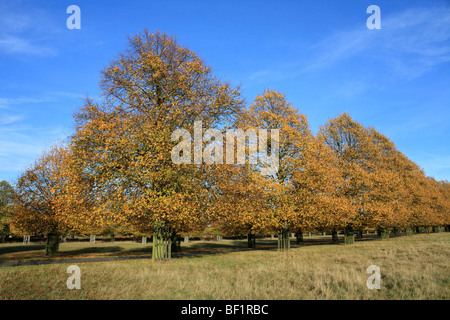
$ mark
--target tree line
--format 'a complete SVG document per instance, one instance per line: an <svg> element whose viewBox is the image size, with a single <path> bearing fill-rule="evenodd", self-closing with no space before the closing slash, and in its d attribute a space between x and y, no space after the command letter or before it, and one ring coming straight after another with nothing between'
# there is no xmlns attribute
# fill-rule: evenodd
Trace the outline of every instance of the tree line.
<svg viewBox="0 0 450 320"><path fill-rule="evenodd" d="M374 128L359 124L346 112L322 124L317 134L313 134L306 117L286 99L285 95L274 90L265 90L248 105L242 96L240 88L215 76L211 68L194 52L182 45L172 36L159 32L144 31L129 38L129 46L101 72L100 88L102 93L98 102L88 98L74 115L75 129L70 139L47 150L26 170L20 175L11 193L11 201L6 205L11 233L46 234L49 255L56 253L60 234L120 234L153 235L153 255L156 260L169 258L181 236L195 233L208 228L219 234L243 234L248 236L250 246L255 246L255 235L277 233L281 249L289 249L289 233L296 233L299 242L305 232L344 232L346 243L353 243L355 234L368 230L378 230L381 235L386 235L389 229L411 231L415 228L440 228L450 225L450 183L427 177L422 169L398 150L392 141ZM273 151L276 141L278 152L276 173L264 174L264 168L271 163L249 161L248 151L244 164L211 163L174 164L170 155L177 141L172 141L172 133L181 127L193 131L194 121L202 121L202 129L223 132L230 128L239 128L246 132L259 129L279 129L279 140L267 139L267 149ZM195 143L188 141L192 152L209 147L207 142ZM228 141L214 141L218 143L225 151ZM233 146L235 159L239 157L237 148ZM215 152L216 158L225 155ZM247 152L251 147L247 138Z"/></svg>

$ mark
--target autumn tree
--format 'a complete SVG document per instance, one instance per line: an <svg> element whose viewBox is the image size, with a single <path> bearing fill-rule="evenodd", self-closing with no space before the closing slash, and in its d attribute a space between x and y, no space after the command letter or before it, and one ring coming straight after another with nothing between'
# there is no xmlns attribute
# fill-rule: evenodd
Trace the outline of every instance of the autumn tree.
<svg viewBox="0 0 450 320"><path fill-rule="evenodd" d="M58 252L60 235L69 232L81 232L95 227L97 218L89 209L89 191L85 181L80 181L80 176L78 172L73 172L74 168L71 164L72 159L70 149L65 145L51 147L46 151L26 170L20 175L15 187L14 200L14 215L11 223L13 228L17 232L36 234L43 234L47 237L46 246L46 256L52 256Z"/></svg>
<svg viewBox="0 0 450 320"><path fill-rule="evenodd" d="M332 231L341 228L351 222L354 218L354 214L352 206L345 194L348 182L342 177L337 158L331 149L318 137L311 137L307 149L303 151L302 158L297 160L297 167L301 170L296 170L294 174L293 181L295 189L295 197L293 200L296 205L298 211L294 225L301 230L314 231Z"/></svg>
<svg viewBox="0 0 450 320"><path fill-rule="evenodd" d="M295 201L298 197L298 192L294 185L293 178L295 173L303 169L304 163L303 152L308 150L312 134L309 127L306 116L300 113L286 100L285 95L273 90L265 90L262 94L258 95L248 109L240 118L239 126L245 129L253 129L257 131L261 129L269 131L278 130L279 135L261 140L261 134L257 135L261 143L267 142L267 150L259 150L258 155L261 161L254 167L266 177L266 183L270 190L268 204L273 227L278 233L281 248L289 248L289 234L292 229L299 230L300 226L298 217L302 211L299 201ZM264 173L268 170L269 174ZM272 167L276 169L271 171ZM293 226L295 221L297 225Z"/></svg>
<svg viewBox="0 0 450 320"><path fill-rule="evenodd" d="M389 228L396 230L422 225L431 226L444 222L445 202L439 190L439 184L432 179L427 178L421 168L396 149L395 144L373 128L366 128L352 119L348 114L344 113L321 127L319 134L324 140L326 145L330 146L338 157L343 178L347 181L348 187L345 192L355 209L355 219L346 226L346 230L351 230L355 228L377 228L382 237L387 237Z"/></svg>
<svg viewBox="0 0 450 320"><path fill-rule="evenodd" d="M98 104L88 99L75 117L77 125L72 144L75 156L83 167L83 172L95 180L100 202L104 204L113 201L116 210L110 212L142 232L153 233L154 244L161 240L165 245L177 239L179 234L197 228L199 224L204 224L203 211L205 184L201 168L203 162L191 157L185 163L177 164L172 161L171 154L174 147L180 140L179 136L172 140L172 134L178 129L192 130L195 120L202 121L201 131L223 126L238 113L242 105L239 90L215 77L211 69L194 52L179 44L175 38L159 32L153 34L146 30L129 38L129 47L110 63L102 73L100 84L102 99ZM157 260L168 252L167 246L154 254ZM192 135L184 135L188 144L192 142Z"/></svg>
<svg viewBox="0 0 450 320"><path fill-rule="evenodd" d="M348 200L352 205L352 213L355 217L343 227L346 235L352 239L355 229L361 229L370 227L369 222L371 218L367 206L370 202L369 193L371 189L371 176L374 157L376 149L370 139L370 136L366 128L352 119L349 114L344 113L339 116L330 120L324 125L320 127L318 136L322 138L325 144L333 150L338 158L338 162L342 177L346 181L344 193Z"/></svg>
<svg viewBox="0 0 450 320"><path fill-rule="evenodd" d="M46 249L46 255L52 255L57 253L59 245L59 235L66 230L66 225L61 220L58 214L57 200L65 190L65 179L62 174L66 149L58 147L54 147L41 155L30 168L21 174L16 184L15 201L15 209L14 218L12 222L14 230L21 231L25 233L38 234L44 234L47 236Z"/></svg>
<svg viewBox="0 0 450 320"><path fill-rule="evenodd" d="M252 169L249 164L240 165L236 164L224 164L214 170L216 175L213 196L213 205L211 208L210 220L214 228L223 234L238 235L247 235L248 243L248 248L255 248L256 244L256 235L267 232L275 227L273 220L270 204L270 200L272 192L270 182L257 171Z"/></svg>
<svg viewBox="0 0 450 320"><path fill-rule="evenodd" d="M10 233L10 220L12 216L13 203L13 199L14 191L12 186L7 181L3 180L4 181L0 181L0 242L4 242L4 237Z"/></svg>
<svg viewBox="0 0 450 320"><path fill-rule="evenodd" d="M446 227L444 227L446 231L450 231L450 183L447 181L438 181L437 183L437 187L442 197L442 224Z"/></svg>

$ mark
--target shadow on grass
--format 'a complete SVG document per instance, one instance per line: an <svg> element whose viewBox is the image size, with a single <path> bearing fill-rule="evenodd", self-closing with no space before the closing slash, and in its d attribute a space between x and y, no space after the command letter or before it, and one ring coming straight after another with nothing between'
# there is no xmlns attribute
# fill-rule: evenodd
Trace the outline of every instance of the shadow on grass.
<svg viewBox="0 0 450 320"><path fill-rule="evenodd" d="M224 254L228 253L237 252L265 250L277 250L278 246L277 239L257 239L256 248L247 248L247 240L238 240L219 242L205 242L191 243L182 246L181 251L172 253L173 258L181 258L185 257L194 258L199 258L206 255ZM62 263L69 260L68 258L78 258L79 261L84 260L93 262L100 261L138 259L146 259L151 258L152 245L150 244L144 247L131 249L125 249L119 246L113 246L101 247L99 246L60 251L56 257L64 258L56 263ZM295 239L291 239L291 248L298 248L319 245L344 245L343 238L341 235L338 242L333 242L329 239L325 238L313 239L305 237L304 242L297 244ZM45 249L45 245L17 245L15 246L0 247L0 259L2 254L8 254L18 252L33 252ZM53 260L31 261L19 261L17 265L25 265L42 264L48 262L56 262ZM361 239L355 239L355 242L377 240L381 239L376 235L366 235ZM82 255L99 254L97 257L82 257ZM13 260L4 264L4 266L15 265ZM390 235L391 238L402 236L400 233L395 235Z"/></svg>
<svg viewBox="0 0 450 320"><path fill-rule="evenodd" d="M20 252L38 251L43 250L45 249L45 245L41 244L43 245L25 245L5 246L0 247L0 255L13 253Z"/></svg>
<svg viewBox="0 0 450 320"><path fill-rule="evenodd" d="M182 246L182 250L188 250L193 249L191 250L206 249L219 249L234 248L238 248L246 246L246 245L247 244L242 241L234 241L230 242L206 242L192 243L186 246Z"/></svg>
<svg viewBox="0 0 450 320"><path fill-rule="evenodd" d="M103 253L112 253L116 254L124 249L118 246L109 246L107 247L91 247L79 249L59 251L58 256L62 257L63 256L71 256L69 257L88 254Z"/></svg>
<svg viewBox="0 0 450 320"><path fill-rule="evenodd" d="M65 250L59 250L58 254L52 258L65 258L76 257L93 254L94 255L98 254L100 256L117 256L142 255L151 253L152 248L150 245L149 247L127 250L119 246L110 246L104 247L97 246L93 247L89 247ZM44 256L45 250L45 245L20 245L12 246L0 247L0 260L13 260L9 257L7 257L8 254L21 253L32 253L32 256L27 257L32 259L39 258L43 258L41 259L49 258ZM36 251L42 251L42 254L41 254Z"/></svg>

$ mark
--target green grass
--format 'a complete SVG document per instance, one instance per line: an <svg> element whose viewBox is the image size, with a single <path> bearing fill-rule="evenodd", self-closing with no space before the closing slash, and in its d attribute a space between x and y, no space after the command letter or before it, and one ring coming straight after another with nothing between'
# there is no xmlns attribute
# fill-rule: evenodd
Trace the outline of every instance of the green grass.
<svg viewBox="0 0 450 320"><path fill-rule="evenodd" d="M435 233L393 238L381 240L358 242L354 245L332 244L306 246L294 248L287 252L273 250L251 251L177 258L169 262L154 263L149 259L112 262L84 263L77 264L81 269L81 290L69 290L66 286L68 264L0 268L0 299L258 299L450 299L450 233ZM74 252L86 250L89 245L105 249L100 253L96 250L95 255L137 252L145 246L148 253L150 246L134 243L120 243L74 244L62 244L62 251ZM381 270L381 290L369 290L366 286L367 275L366 270L369 265L378 265ZM224 243L189 243L185 250L192 246L198 249L215 247L221 249L244 245L246 241ZM29 251L24 250L19 253L25 256ZM117 246L121 250L108 250ZM10 251L2 255L14 255Z"/></svg>
<svg viewBox="0 0 450 320"><path fill-rule="evenodd" d="M59 254L51 259L57 260L79 258L114 257L133 256L149 255L152 251L152 243L144 244L131 241L118 241L116 242L97 242L93 243L85 242L68 242L60 244ZM0 245L0 262L28 261L45 260L45 247L43 243L33 243L26 245L19 243L6 243ZM247 249L247 240L223 240L221 241L190 241L188 244L181 242L182 253L210 251L218 251L238 249ZM257 239L257 248L277 248L277 239ZM330 236L313 236L307 238L307 243L312 244L330 242Z"/></svg>

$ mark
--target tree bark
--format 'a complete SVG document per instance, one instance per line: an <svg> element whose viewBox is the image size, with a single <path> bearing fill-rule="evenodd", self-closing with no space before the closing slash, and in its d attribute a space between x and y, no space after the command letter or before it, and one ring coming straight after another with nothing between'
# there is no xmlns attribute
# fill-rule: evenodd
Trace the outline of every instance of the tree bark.
<svg viewBox="0 0 450 320"><path fill-rule="evenodd" d="M356 237L359 239L362 239L363 237L363 231L362 229L358 229L356 233Z"/></svg>
<svg viewBox="0 0 450 320"><path fill-rule="evenodd" d="M296 243L299 244L303 243L304 242L303 233L301 228L299 228L296 233Z"/></svg>
<svg viewBox="0 0 450 320"><path fill-rule="evenodd" d="M173 234L171 238L171 251L174 252L180 252L181 250L181 237L176 234Z"/></svg>
<svg viewBox="0 0 450 320"><path fill-rule="evenodd" d="M338 235L336 230L335 228L332 232L332 242L337 243L338 241Z"/></svg>
<svg viewBox="0 0 450 320"><path fill-rule="evenodd" d="M407 227L405 231L406 236L410 236L413 235L413 229L409 227Z"/></svg>
<svg viewBox="0 0 450 320"><path fill-rule="evenodd" d="M347 244L354 244L354 231L352 227L353 226L347 225L344 230L344 243Z"/></svg>
<svg viewBox="0 0 450 320"><path fill-rule="evenodd" d="M247 236L248 244L248 248L256 248L256 235L251 233L248 233Z"/></svg>
<svg viewBox="0 0 450 320"><path fill-rule="evenodd" d="M57 254L59 250L59 243L60 235L56 233L49 233L48 235L47 233L46 246L46 256L49 257L53 256Z"/></svg>
<svg viewBox="0 0 450 320"><path fill-rule="evenodd" d="M382 239L388 239L389 237L389 230L387 228L383 228L382 227L378 228L378 234L381 238Z"/></svg>

